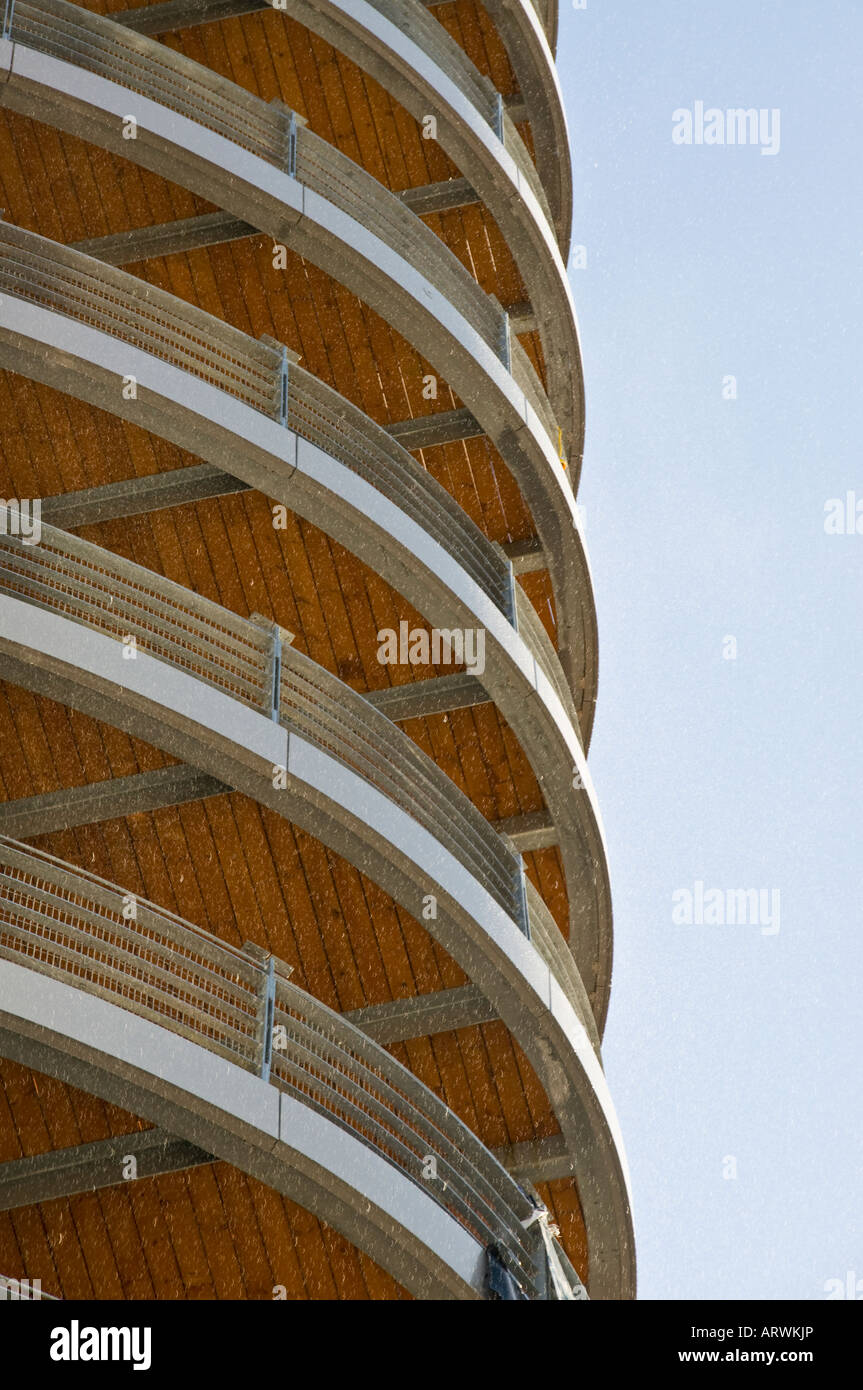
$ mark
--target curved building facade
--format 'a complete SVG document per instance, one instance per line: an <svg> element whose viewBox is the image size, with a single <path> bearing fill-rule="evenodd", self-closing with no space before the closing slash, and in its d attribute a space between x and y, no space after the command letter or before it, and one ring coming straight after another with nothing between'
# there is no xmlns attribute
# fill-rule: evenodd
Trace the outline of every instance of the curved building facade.
<svg viewBox="0 0 863 1390"><path fill-rule="evenodd" d="M558 7L540 0L165 0L130 10L112 1L6 0L0 49L0 439L3 473L0 526L0 1272L9 1286L63 1299L615 1299L635 1297L634 1253L626 1160L600 1057L612 963L611 901L602 824L587 762L597 687L597 620L577 503L585 404L577 329L566 271L572 213L571 161L554 53Z"/></svg>

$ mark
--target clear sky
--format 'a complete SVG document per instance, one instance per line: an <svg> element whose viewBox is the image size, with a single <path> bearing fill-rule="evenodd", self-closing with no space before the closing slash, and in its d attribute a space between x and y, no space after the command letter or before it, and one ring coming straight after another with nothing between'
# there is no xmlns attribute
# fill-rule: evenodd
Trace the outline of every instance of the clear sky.
<svg viewBox="0 0 863 1390"><path fill-rule="evenodd" d="M591 763L608 838L615 911L615 970L604 1054L633 1178L642 1298L824 1299L827 1280L863 1279L861 1123L863 912L863 534L826 534L825 503L855 491L863 509L861 57L863 2L852 0L589 0L585 10L561 0L560 69L575 156L575 242L587 248L587 268L571 270L585 357L588 430L582 490L599 617L601 685ZM678 145L671 140L674 111L706 107L780 109L779 154L762 156L759 146ZM780 926L674 923L671 895L700 881L707 890L769 889L780 893ZM723 399L723 381L736 377L736 399ZM727 637L736 638L736 659L722 654Z"/></svg>

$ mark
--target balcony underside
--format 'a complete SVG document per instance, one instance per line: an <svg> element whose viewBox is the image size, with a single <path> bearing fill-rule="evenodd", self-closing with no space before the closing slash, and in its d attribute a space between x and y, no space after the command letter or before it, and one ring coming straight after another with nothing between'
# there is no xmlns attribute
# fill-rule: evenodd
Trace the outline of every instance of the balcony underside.
<svg viewBox="0 0 863 1390"><path fill-rule="evenodd" d="M591 1255L591 1291L598 1297L628 1296L631 1287L629 1205L616 1125L601 1071L583 1026L542 960L491 898L391 803L327 755L255 714L207 687L191 691L198 683L140 653L135 661L124 662L117 642L7 597L3 601L2 674L17 684L36 688L159 745L248 794L331 845L359 866L418 918L429 890L437 897L437 919L427 922L435 936L489 998L519 1041L548 1092L562 1130L578 1163L579 1187ZM271 773L274 766L287 768L287 787L274 790ZM122 700L116 699L117 679L126 682Z"/></svg>
<svg viewBox="0 0 863 1390"><path fill-rule="evenodd" d="M129 416L220 463L226 462L247 481L321 526L377 570L438 628L481 627L486 633L485 669L479 678L519 739L538 778L561 845L569 899L569 940L601 1029L606 1014L611 958L611 933L605 850L585 760L566 709L543 673L548 667L538 646L518 638L502 616L467 577L424 532L335 461L206 384L132 349L124 348L126 369L138 380L137 400L124 402L113 367L117 345L99 333L62 316L9 300L5 328L0 330L0 360ZM519 609L523 625L531 612L523 600Z"/></svg>
<svg viewBox="0 0 863 1390"><path fill-rule="evenodd" d="M592 1019L573 982L560 988L546 957L542 983L516 929L458 873L447 881L439 851L425 860L412 830L329 763L317 767L293 731L285 743L292 793L277 807L264 786L278 731L243 712L194 729L212 694L165 703L142 663L120 699L105 681L106 655L56 658L57 630L39 655L41 617L3 647L0 724L24 752L23 766L4 769L9 814L47 816L48 844L84 867L103 855L123 866L117 881L165 883L168 901L193 903L192 918L233 938L242 915L257 918L239 940L305 933L301 967L312 987L447 1097L476 1133L534 1182L564 1228L563 1246L586 1271L580 1212L587 1222L593 1296L632 1296L635 1278L624 1158L593 1047ZM234 613L271 612L323 666L358 688L374 689L374 633L403 619L446 627L484 624L492 650L483 679L423 670L380 692L380 704L525 854L529 875L562 923L566 872L572 942L602 1021L610 971L610 921L603 845L568 691L556 690L553 652L516 585L528 642L517 649L491 602L406 532L352 494L308 465L288 475L271 451L225 430L223 405L192 412L144 367L140 402L117 409L106 380L94 387L93 362L62 345L62 325L33 353L32 385L0 374L13 428L5 494L50 497L90 511L90 537L122 555L135 551L186 586L216 595ZM112 109L68 91L75 114L50 80L37 110L22 84L24 57L3 94L44 125L0 112L19 140L24 162L1 192L14 220L66 242L104 242L173 223L178 244L152 247L142 276L240 328L295 346L307 367L403 440L508 555L563 656L586 745L596 696L595 616L577 515L552 487L558 440L513 394L497 344L468 328L473 292L436 299L435 272L422 278L305 190L292 214L282 185L266 211L272 175L231 189L217 156L203 181L199 136L162 143L119 146L109 130ZM583 415L578 345L565 278L530 171L522 183L510 134L503 156L443 82L420 83L402 38L378 23L387 1L365 6L353 31L340 0L290 0L292 18L267 13L215 23L166 41L228 78L304 111L316 131L416 207L487 293L497 294L558 411L577 476ZM529 149L536 138L559 237L568 239L568 163L552 150L565 136L558 94L541 81L551 55L528 0L501 0L482 15L487 52L471 51L472 0L460 0L438 16L506 94L522 89L510 107ZM307 1217L308 1269L352 1265L372 1296L400 1296L372 1257L388 1258L381 1229L356 1231L337 1203L327 1211L342 1237ZM243 1185L245 1206L281 1200L258 1180L228 1168L216 1144L217 1162L143 1182L195 1188L205 1228L220 1203L242 1229L226 1192ZM473 1251L447 1265L443 1228L424 1251L412 1250L403 1286L422 1296L472 1296L480 1291ZM208 457L205 491L128 511L106 494L120 479L197 466ZM7 1237L53 1218L65 1197L0 1220L0 1269L9 1266ZM93 1091L72 1104L99 1106L98 1066L75 1077L63 1071L76 1047L65 1037L44 1069ZM439 97L441 143L418 140L417 118ZM328 1218L313 1189L318 1177L332 1200L332 1175L304 1173L300 1203ZM194 222L223 219L233 217L232 239L195 239ZM119 1128L165 1119L144 1104L145 1085ZM431 415L419 389L431 368L447 378ZM273 537L267 497L284 501L290 538ZM438 921L419 920L430 873L443 909ZM77 820L51 805L62 787L79 787ZM133 1197L105 1193L86 1200L113 1214ZM86 809L103 782L111 788L104 818ZM288 247L281 274L271 261L274 239ZM404 1226L408 1248L423 1226L420 1212ZM32 1128L18 1120L23 1152L32 1152ZM556 4L537 6L553 36ZM64 1082L42 1078L57 1097L74 1094ZM136 811L127 799L134 783L144 798ZM531 912L549 917L531 886ZM78 1142L53 1132L46 1147ZM346 1246L357 1234L372 1258Z"/></svg>

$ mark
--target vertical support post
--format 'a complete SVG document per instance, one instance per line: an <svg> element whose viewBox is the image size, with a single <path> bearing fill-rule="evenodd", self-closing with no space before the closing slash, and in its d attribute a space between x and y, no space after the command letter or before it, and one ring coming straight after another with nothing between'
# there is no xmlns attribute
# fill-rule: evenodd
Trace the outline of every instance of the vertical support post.
<svg viewBox="0 0 863 1390"><path fill-rule="evenodd" d="M282 344L279 366L279 374L277 388L277 394L280 426L286 427L288 418L289 368L289 360L287 347Z"/></svg>
<svg viewBox="0 0 863 1390"><path fill-rule="evenodd" d="M272 956L268 960L263 981L263 996L261 1004L263 1034L262 1038L260 1075L262 1080L269 1082L272 1062L273 1034L275 998L275 962Z"/></svg>
<svg viewBox="0 0 863 1390"><path fill-rule="evenodd" d="M268 656L265 648L262 654L269 668L262 671L261 712L267 714L275 722L279 722L283 640L282 630L276 622L260 613L252 613L250 621L253 625L267 634L269 651ZM293 634L286 631L285 636L289 644L293 640Z"/></svg>
<svg viewBox="0 0 863 1390"><path fill-rule="evenodd" d="M258 969L256 1046L258 1063L257 1068L259 1076L265 1081L269 1081L272 1062L275 997L275 957L254 943L244 942L244 952L253 959Z"/></svg>
<svg viewBox="0 0 863 1390"><path fill-rule="evenodd" d="M11 38L11 33L14 14L14 6L15 0L4 0L2 28L2 39L6 40Z"/></svg>
<svg viewBox="0 0 863 1390"><path fill-rule="evenodd" d="M520 918L519 923L523 932L527 939L531 939L530 923L527 900L526 879L523 862L520 856L518 860L517 899L517 909Z"/></svg>
<svg viewBox="0 0 863 1390"><path fill-rule="evenodd" d="M274 1024L276 993L276 977L287 980L294 969L254 942L245 941L242 949L255 963L258 968L256 1045L258 1074L262 1080L269 1082L272 1065Z"/></svg>
<svg viewBox="0 0 863 1390"><path fill-rule="evenodd" d="M548 1301L550 1297L550 1283L547 1256L539 1220L535 1220L526 1227L525 1237L535 1269L534 1290L534 1296L537 1301Z"/></svg>
<svg viewBox="0 0 863 1390"><path fill-rule="evenodd" d="M270 711L272 720L278 723L280 715L280 702L282 655L282 644L281 631L277 624L273 624L272 648L271 657L271 674L272 678L271 691L271 706Z"/></svg>
<svg viewBox="0 0 863 1390"><path fill-rule="evenodd" d="M506 582L507 586L506 601L509 610L508 614L511 625L515 631L519 632L516 587L516 579L513 564L509 562L507 568Z"/></svg>
<svg viewBox="0 0 863 1390"><path fill-rule="evenodd" d="M534 1189L530 1188L527 1194L534 1205L534 1213L522 1223L526 1240L538 1270L535 1286L538 1298L547 1301L589 1301L589 1296L577 1273L557 1240L559 1232L551 1221L549 1212L539 1199Z"/></svg>
<svg viewBox="0 0 863 1390"><path fill-rule="evenodd" d="M499 91L495 91L495 98L493 127L498 138L503 143L504 141L504 100L502 95Z"/></svg>
<svg viewBox="0 0 863 1390"><path fill-rule="evenodd" d="M288 128L287 171L291 178L296 178L298 137L297 132L297 119L296 112L291 110L289 119Z"/></svg>
<svg viewBox="0 0 863 1390"><path fill-rule="evenodd" d="M290 390L289 370L291 362L295 363L299 362L299 355L277 339L267 334L261 334L259 340L277 355L274 365L272 411L273 416L284 428L288 425Z"/></svg>
<svg viewBox="0 0 863 1390"><path fill-rule="evenodd" d="M499 356L507 371L511 372L512 361L511 338L511 326L509 316L505 309L501 309L500 345Z"/></svg>
<svg viewBox="0 0 863 1390"><path fill-rule="evenodd" d="M527 897L526 878L523 860L520 852L510 837L504 833L500 833L500 839L513 857L513 917L527 939L531 940L530 924Z"/></svg>
<svg viewBox="0 0 863 1390"><path fill-rule="evenodd" d="M277 141L273 153L273 162L291 177L297 178L298 126L307 124L306 118L300 117L279 98L273 98L269 104L276 113L278 125L274 133Z"/></svg>

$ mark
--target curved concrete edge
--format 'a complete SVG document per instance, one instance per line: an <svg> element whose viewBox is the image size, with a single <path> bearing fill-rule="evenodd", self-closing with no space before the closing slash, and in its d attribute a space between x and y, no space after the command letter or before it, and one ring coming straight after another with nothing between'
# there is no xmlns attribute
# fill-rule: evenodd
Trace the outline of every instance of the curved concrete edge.
<svg viewBox="0 0 863 1390"><path fill-rule="evenodd" d="M557 607L562 663L574 690L578 691L578 651L582 635L578 593L585 574L573 535L579 531L574 493L556 449L531 405L504 366L453 305L380 239L287 175L206 128L104 78L22 46L0 41L0 69L5 59L10 74L0 85L0 103L95 143L179 183L293 247L366 301L411 342L421 339L420 350L429 362L444 361L444 375L495 443L522 490L546 553ZM139 120L136 140L122 140L122 120L131 113Z"/></svg>
<svg viewBox="0 0 863 1390"><path fill-rule="evenodd" d="M532 0L485 0L485 7L498 30L506 50L531 122L539 175L555 213L554 220L559 248L564 261L568 256L571 238L573 205L572 165L569 155L569 134L562 91L549 38Z"/></svg>
<svg viewBox="0 0 863 1390"><path fill-rule="evenodd" d="M602 1031L609 999L613 939L606 845L598 802L573 719L529 649L496 606L443 547L373 487L323 451L242 402L210 384L90 326L9 295L0 311L0 363L70 390L69 373L74 374L73 393L166 436L293 508L354 552L440 627L480 625L487 633L486 670L481 679L528 756L559 834L559 845L570 895L570 947ZM124 374L136 377L139 399L125 402L118 384ZM596 623L591 594L588 589L586 621ZM45 368L53 360L62 376ZM572 786L577 770L580 786ZM35 360L27 356L34 344Z"/></svg>
<svg viewBox="0 0 863 1390"><path fill-rule="evenodd" d="M433 97L432 111L459 123L462 138L468 137L475 148L483 147L488 167L493 167L499 190L519 199L548 243L559 250L548 216L518 163L495 131L461 89L422 47L367 0L317 0L314 5L308 0L285 0L284 11L329 41L337 50L345 53L367 70L366 65L344 47L349 42L356 52L359 40L368 45L366 58L375 53L380 60L385 58L391 70L390 79L408 76L414 88L410 106L398 96L399 103L426 115L428 103L422 109L416 105L418 96ZM373 71L371 75L390 91L389 82ZM320 16L313 13L315 7L321 11Z"/></svg>
<svg viewBox="0 0 863 1390"><path fill-rule="evenodd" d="M358 1246L418 1298L476 1299L484 1296L485 1250L463 1226L408 1176L332 1120L208 1050L114 1004L18 964L0 958L0 1051L5 1037L11 1041L16 1060L85 1088L213 1153L303 1205Z"/></svg>
<svg viewBox="0 0 863 1390"><path fill-rule="evenodd" d="M8 80L0 86L1 103L50 124L59 124L80 138L97 143L207 197L278 239L285 239L375 308L433 364L436 359L459 372L450 382L482 422L481 413L489 420L489 433L501 428L499 416L514 430L531 434L537 463L543 458L558 487L564 486L563 472L555 447L527 398L496 354L450 300L387 243L314 190L216 132L132 90L78 66L17 43L13 45ZM136 139L123 140L121 124L131 115L137 120ZM114 123L113 139L103 139L105 120ZM37 108L31 99L39 93L41 100Z"/></svg>
<svg viewBox="0 0 863 1390"><path fill-rule="evenodd" d="M535 0L535 6L540 17L540 21L547 35L552 52L556 53L559 25L559 7L558 0ZM521 0L516 0L517 4Z"/></svg>
<svg viewBox="0 0 863 1390"><path fill-rule="evenodd" d="M548 967L517 926L463 866L433 836L365 780L324 752L195 678L140 652L134 661L123 660L121 643L55 614L2 595L0 605L0 675L113 724L184 759L314 834L379 884L420 921L423 898L432 891L438 899L438 916L425 924L493 1004L518 1041L546 1090L576 1164L576 1177L588 1235L591 1296L626 1299L634 1294L634 1256L628 1176L616 1120L604 1077L586 1029ZM274 790L272 772L275 766L287 768L286 789Z"/></svg>
<svg viewBox="0 0 863 1390"><path fill-rule="evenodd" d="M570 439L573 475L577 481L584 444L584 393L577 319L564 259L568 249L568 236L563 250L546 214L513 156L463 92L420 47L366 0L285 0L286 12L318 34L375 78L407 110L419 120L433 112L438 119L438 141L465 175L496 220L516 260L539 321L549 381L549 392L559 422ZM551 64L555 95L560 95L553 58ZM536 56L545 66L548 54L537 49ZM518 0L519 7L530 7L530 0ZM558 104L565 134L562 101ZM569 168L568 136L565 157ZM535 47L539 43L531 24Z"/></svg>

